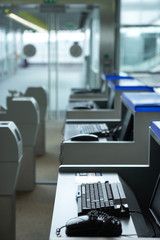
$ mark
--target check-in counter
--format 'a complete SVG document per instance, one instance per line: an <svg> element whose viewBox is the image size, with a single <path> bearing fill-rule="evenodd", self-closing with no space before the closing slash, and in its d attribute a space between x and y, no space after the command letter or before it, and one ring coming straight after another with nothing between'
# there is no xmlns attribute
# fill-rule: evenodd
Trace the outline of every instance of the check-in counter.
<svg viewBox="0 0 160 240"><path fill-rule="evenodd" d="M93 99L97 100L106 99L108 96L108 91L107 82L104 76L102 76L101 79L101 87L99 88L89 89L91 88L73 88L71 89L71 93L69 97L70 101L74 100L78 101L76 100L80 101L84 99L88 100Z"/></svg>
<svg viewBox="0 0 160 240"><path fill-rule="evenodd" d="M25 92L25 93L20 92L20 93L15 90L9 90L10 95L11 94L10 98L17 97L34 97L37 102L39 106L40 118L40 119L37 138L36 143L36 154L37 156L41 156L45 154L45 141L46 143L45 134L46 134L45 129L45 123L47 104L47 93L44 87L40 86L31 86L33 87L28 87ZM9 99L8 97L7 99Z"/></svg>
<svg viewBox="0 0 160 240"><path fill-rule="evenodd" d="M93 141L89 140L88 141L82 138L80 140L72 138L74 135L78 134L77 129L81 136L81 124L85 123L66 123L64 133L64 140L61 145L61 164L76 165L82 165L80 164L89 165L107 165L105 164L113 165L128 166L137 165L144 165L148 166L149 162L148 149L148 134L150 122L153 119L158 119L160 111L160 95L153 92L124 92L121 97L123 110L122 111L123 115L122 117L122 121L111 121L106 119L106 121L100 123L106 123L111 133L117 128L118 132L117 136L111 140L106 137L99 137L98 141L94 139ZM99 121L95 121L94 123L99 123Z"/></svg>
<svg viewBox="0 0 160 240"><path fill-rule="evenodd" d="M82 102L71 101L68 106L68 108L66 114L66 119L71 121L76 119L77 120L82 121L98 119L102 120L109 119L121 119L121 100L120 102L121 93L125 91L126 92L139 92L137 91L146 92L153 92L152 88L147 86L138 80L136 79L128 79L124 78L126 79L118 79L108 80L109 96L107 97L109 98L104 101L100 100L94 101L95 100L89 101L80 101Z"/></svg>
<svg viewBox="0 0 160 240"><path fill-rule="evenodd" d="M72 88L71 90L70 101L80 101L85 99L86 101L87 99L89 100L93 99L99 101L97 100L102 100L106 101L106 98L107 100L109 94L108 87L108 80L112 80L129 79L133 79L133 77L126 75L128 74L122 73L116 73L106 74L102 72L101 77L101 84L100 88L91 89L89 88Z"/></svg>
<svg viewBox="0 0 160 240"><path fill-rule="evenodd" d="M22 140L21 135L18 128L13 122L9 121L0 121L0 239L9 240L16 240L16 220L15 191L20 168L22 161Z"/></svg>
<svg viewBox="0 0 160 240"><path fill-rule="evenodd" d="M17 126L21 134L23 142L23 160L21 166L18 180L16 189L18 190L16 191L30 191L34 189L35 183L35 147L37 136L39 124L39 107L36 101L33 97L8 97L7 100L7 109L1 108L0 115L0 120L3 121L1 120L13 121Z"/></svg>

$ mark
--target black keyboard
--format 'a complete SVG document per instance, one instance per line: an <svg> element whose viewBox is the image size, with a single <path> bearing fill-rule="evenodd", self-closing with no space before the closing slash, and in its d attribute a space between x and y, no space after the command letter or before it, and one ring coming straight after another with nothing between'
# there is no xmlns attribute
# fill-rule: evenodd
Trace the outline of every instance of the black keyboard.
<svg viewBox="0 0 160 240"><path fill-rule="evenodd" d="M99 137L104 137L109 136L109 130L108 126L104 123L92 123L88 124L81 124L77 127L80 129L80 133L85 134L94 134L98 136Z"/></svg>
<svg viewBox="0 0 160 240"><path fill-rule="evenodd" d="M125 216L129 216L129 210L127 200L121 182L114 183L110 183L107 181L103 183L102 182L92 183L86 183L79 185L78 186L77 198L78 210L78 216L84 215L88 213L91 210L100 210L114 216L122 217Z"/></svg>

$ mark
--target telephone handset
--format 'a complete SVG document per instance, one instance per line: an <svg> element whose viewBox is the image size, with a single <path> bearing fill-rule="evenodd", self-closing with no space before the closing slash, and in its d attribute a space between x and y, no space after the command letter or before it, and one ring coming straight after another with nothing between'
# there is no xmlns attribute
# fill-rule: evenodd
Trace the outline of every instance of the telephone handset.
<svg viewBox="0 0 160 240"><path fill-rule="evenodd" d="M72 137L71 136L71 141L98 141L99 139L97 135L91 134L79 134L77 135L76 135Z"/></svg>
<svg viewBox="0 0 160 240"><path fill-rule="evenodd" d="M107 213L95 210L91 210L88 214L73 218L68 220L66 224L66 225L56 229L56 233L57 237L61 237L61 229L65 227L66 229L66 235L70 237L119 237L122 233L122 225L121 223L116 217L108 215Z"/></svg>

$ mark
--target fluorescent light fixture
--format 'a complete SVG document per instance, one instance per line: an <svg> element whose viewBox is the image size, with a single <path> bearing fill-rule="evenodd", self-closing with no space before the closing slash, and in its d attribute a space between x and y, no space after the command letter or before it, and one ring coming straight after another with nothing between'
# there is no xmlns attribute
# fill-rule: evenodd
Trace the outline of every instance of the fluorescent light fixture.
<svg viewBox="0 0 160 240"><path fill-rule="evenodd" d="M41 32L47 32L47 30L41 27L39 27L39 26L24 19L20 17L15 14L11 13L7 14L7 16L24 25L33 29L34 30Z"/></svg>

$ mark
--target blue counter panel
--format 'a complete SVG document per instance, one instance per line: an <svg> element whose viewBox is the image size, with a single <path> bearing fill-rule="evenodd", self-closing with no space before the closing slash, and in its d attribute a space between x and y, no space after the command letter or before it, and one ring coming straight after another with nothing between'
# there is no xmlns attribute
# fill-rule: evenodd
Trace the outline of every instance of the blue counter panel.
<svg viewBox="0 0 160 240"><path fill-rule="evenodd" d="M136 79L130 80L131 79L125 80L127 79L123 79L119 80L113 80L115 81L110 80L108 81L108 85L115 90L119 91L128 90L141 90L146 91L153 92L153 88L151 87L149 87L144 84L140 81Z"/></svg>
<svg viewBox="0 0 160 240"><path fill-rule="evenodd" d="M125 101L134 111L145 112L159 112L160 110L160 95L153 92L123 92L121 96L124 102Z"/></svg>
<svg viewBox="0 0 160 240"><path fill-rule="evenodd" d="M126 76L114 75L107 75L105 76L107 80L112 80L125 79L130 79L130 80L134 78L130 76Z"/></svg>
<svg viewBox="0 0 160 240"><path fill-rule="evenodd" d="M151 121L151 128L156 135L160 138L160 120L153 120L155 121Z"/></svg>

